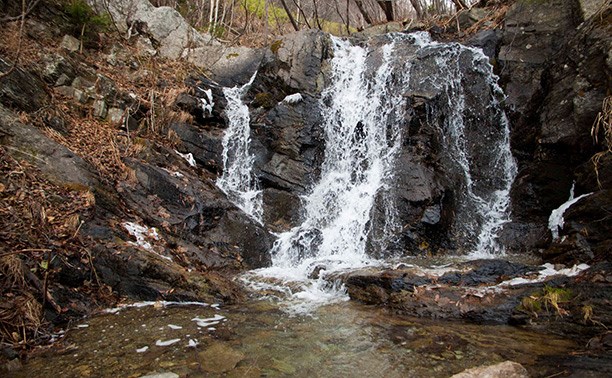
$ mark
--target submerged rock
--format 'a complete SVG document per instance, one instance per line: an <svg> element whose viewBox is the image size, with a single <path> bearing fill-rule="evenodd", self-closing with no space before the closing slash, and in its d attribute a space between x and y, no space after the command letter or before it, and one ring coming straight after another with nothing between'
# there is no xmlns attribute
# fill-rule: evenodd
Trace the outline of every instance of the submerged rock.
<svg viewBox="0 0 612 378"><path fill-rule="evenodd" d="M450 378L529 378L530 376L525 368L520 364L510 361L506 361L498 364L480 367L469 369L454 375Z"/></svg>
<svg viewBox="0 0 612 378"><path fill-rule="evenodd" d="M207 372L220 374L229 372L233 370L239 362L245 359L245 355L238 351L223 343L214 343L213 345L208 347L205 351L198 353L198 355L202 369Z"/></svg>

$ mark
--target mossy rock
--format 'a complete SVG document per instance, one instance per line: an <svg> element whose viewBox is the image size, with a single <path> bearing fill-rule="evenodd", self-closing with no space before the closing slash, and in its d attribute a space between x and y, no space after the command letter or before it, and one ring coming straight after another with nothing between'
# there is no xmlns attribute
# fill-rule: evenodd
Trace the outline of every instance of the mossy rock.
<svg viewBox="0 0 612 378"><path fill-rule="evenodd" d="M264 92L256 94L254 99L253 104L256 107L262 107L268 109L269 109L273 108L276 104L277 103L274 98L271 94L266 92Z"/></svg>
<svg viewBox="0 0 612 378"><path fill-rule="evenodd" d="M278 54L279 49L283 46L283 42L281 40L277 40L273 42L270 47L271 51L276 55Z"/></svg>

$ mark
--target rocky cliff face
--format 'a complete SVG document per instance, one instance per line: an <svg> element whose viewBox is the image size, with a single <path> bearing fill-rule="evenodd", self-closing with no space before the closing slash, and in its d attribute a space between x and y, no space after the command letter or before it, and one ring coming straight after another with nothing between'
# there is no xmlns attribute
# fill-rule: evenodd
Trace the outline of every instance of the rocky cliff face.
<svg viewBox="0 0 612 378"><path fill-rule="evenodd" d="M609 94L611 69L610 6L601 1L594 8L592 2L576 1L552 1L534 2L518 1L509 11L506 18L499 56L501 78L506 90L513 128L512 139L514 153L518 160L520 170L513 191L513 211L515 222L509 226L506 243L518 251L545 249L545 257L563 261L605 258L609 241L599 235L609 233L610 187L604 174L599 185L594 183L595 167L590 158L606 146L595 141L591 132L595 118L602 109L602 103ZM546 227L549 213L567 200L572 182L576 183L577 195L592 192L596 193L577 203L568 214L568 219L573 219L562 232L564 240L551 242L551 236ZM609 171L609 157L597 166L601 172ZM571 249L579 252L567 254Z"/></svg>
<svg viewBox="0 0 612 378"><path fill-rule="evenodd" d="M591 128L609 88L610 68L609 7L602 6L595 15L585 2L519 1L508 10L503 30L495 32L488 31L471 38L474 44L484 46L500 75L500 82L507 95L505 103L511 122L512 151L518 163L519 173L512 190L512 222L506 225L500 241L509 251L526 252L546 251L544 256L560 261L581 260L605 257L607 222L596 222L591 217L606 219L610 204L605 172L609 169L607 155L599 162L600 180L597 185L591 157L603 147L593 141ZM255 67L234 66L236 76L247 77L259 68L257 78L245 101L250 104L253 119L252 126L253 151L257 157L255 172L264 190L266 226L276 231L288 230L300 220L299 199L316 179L323 156L324 147L317 98L326 84L327 61L330 57L329 38L317 32L302 32L274 42ZM440 107L438 93L421 88L406 92L408 111L404 146L400 154L396 180L398 211L404 230L393 248L401 253L441 252L455 249L467 240L460 236L471 221L454 216L461 204L456 195L466 190L460 186L444 154L443 136L435 125L444 123L432 110ZM551 211L567 201L574 180L578 195L589 192L598 192L582 200L567 213L567 229L561 231L562 239L553 241L547 224ZM474 110L485 96L483 88L466 73L465 88L474 92L467 107ZM302 100L295 104L284 103L285 96L301 92ZM482 142L484 126L473 131L477 145ZM410 50L398 50L398 54L410 55ZM487 118L483 115L472 114L475 119ZM218 77L222 80L227 70L227 66ZM427 68L415 75L428 75ZM218 143L215 161L220 159Z"/></svg>

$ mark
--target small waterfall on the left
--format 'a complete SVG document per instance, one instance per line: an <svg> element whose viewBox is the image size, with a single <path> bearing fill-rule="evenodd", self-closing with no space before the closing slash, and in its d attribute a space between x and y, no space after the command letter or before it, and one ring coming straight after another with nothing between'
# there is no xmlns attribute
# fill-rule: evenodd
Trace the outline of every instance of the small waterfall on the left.
<svg viewBox="0 0 612 378"><path fill-rule="evenodd" d="M244 104L242 98L251 86L257 74L257 71L246 84L240 87L224 88L223 93L227 100L226 112L228 119L228 127L224 135L222 143L223 147L223 174L217 181L217 185L228 197L231 201L253 219L261 224L263 215L262 200L262 193L252 175L252 169L254 158L250 151L250 116L248 106Z"/></svg>

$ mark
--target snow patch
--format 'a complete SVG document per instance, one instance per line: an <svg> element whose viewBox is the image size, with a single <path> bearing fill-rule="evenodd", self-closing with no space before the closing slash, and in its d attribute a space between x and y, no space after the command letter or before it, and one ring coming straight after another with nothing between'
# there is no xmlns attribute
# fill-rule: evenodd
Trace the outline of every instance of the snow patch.
<svg viewBox="0 0 612 378"><path fill-rule="evenodd" d="M143 226L130 222L123 222L122 225L130 235L136 238L136 243L131 243L151 251L153 245L148 241L153 240L157 241L161 239L160 238L156 228L150 228Z"/></svg>
<svg viewBox="0 0 612 378"><path fill-rule="evenodd" d="M291 104L295 104L300 102L303 101L303 96L299 93L294 93L296 94L289 95L284 98L282 102L284 103Z"/></svg>
<svg viewBox="0 0 612 378"><path fill-rule="evenodd" d="M174 306L196 306L205 307L210 305L203 302L196 302L190 301L186 302L164 301L144 301L135 303L119 305L119 306L115 308L106 309L102 312L114 314L122 310L130 308L139 308L151 306L160 307L162 308ZM146 327L146 324L142 324L142 327Z"/></svg>
<svg viewBox="0 0 612 378"><path fill-rule="evenodd" d="M190 166L195 167L196 167L196 162L192 154L193 153L188 153L184 154L179 152L176 150L174 151L181 157L187 161Z"/></svg>
<svg viewBox="0 0 612 378"><path fill-rule="evenodd" d="M550 277L560 275L570 277L576 276L577 275L591 266L588 265L583 263L583 264L576 265L570 268L567 268L556 270L553 264L548 263L541 266L545 269L538 272L538 276L534 278L527 278L519 277L504 281L496 286L506 287L519 285L524 284L544 282Z"/></svg>
<svg viewBox="0 0 612 378"><path fill-rule="evenodd" d="M559 230L563 228L564 224L564 218L563 216L566 210L583 198L584 198L594 193L584 194L578 197L574 198L574 183L570 191L570 195L569 199L558 208L552 211L549 220L548 226L553 236L553 240L557 240L559 237Z"/></svg>
<svg viewBox="0 0 612 378"><path fill-rule="evenodd" d="M199 328L200 327L207 327L218 324L221 320L225 319L225 317L218 314L211 318L202 318L196 317L190 320L197 322L196 323Z"/></svg>
<svg viewBox="0 0 612 378"><path fill-rule="evenodd" d="M155 345L158 346L168 346L176 343L180 341L180 339L176 338L178 339L172 339L165 341L157 340Z"/></svg>

